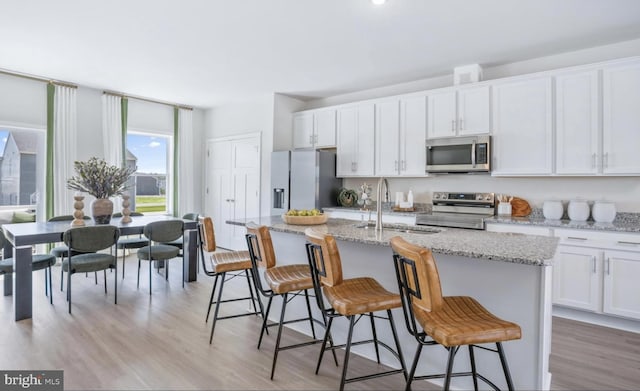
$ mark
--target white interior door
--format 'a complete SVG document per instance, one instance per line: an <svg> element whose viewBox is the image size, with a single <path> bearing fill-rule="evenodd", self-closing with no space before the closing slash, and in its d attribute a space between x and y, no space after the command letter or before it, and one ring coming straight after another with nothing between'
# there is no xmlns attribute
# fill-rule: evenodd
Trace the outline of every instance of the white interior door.
<svg viewBox="0 0 640 391"><path fill-rule="evenodd" d="M208 216L213 217L216 241L219 247L238 250L246 250L246 242L244 238L245 228L225 223L229 221L260 216L260 154L259 135L247 137L229 138L208 141L207 166L207 174L205 211Z"/></svg>

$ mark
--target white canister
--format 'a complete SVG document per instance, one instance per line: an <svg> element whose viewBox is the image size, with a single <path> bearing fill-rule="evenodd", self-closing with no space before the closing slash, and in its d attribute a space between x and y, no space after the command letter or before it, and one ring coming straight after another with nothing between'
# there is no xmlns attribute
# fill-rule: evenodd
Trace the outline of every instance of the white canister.
<svg viewBox="0 0 640 391"><path fill-rule="evenodd" d="M569 202L568 208L567 212L569 217L572 221L585 221L589 218L590 212L590 208L588 203L586 200L578 199L574 199Z"/></svg>
<svg viewBox="0 0 640 391"><path fill-rule="evenodd" d="M512 212L512 207L511 203L505 202L500 202L498 205L498 215L501 216L511 216Z"/></svg>
<svg viewBox="0 0 640 391"><path fill-rule="evenodd" d="M595 222L602 223L609 223L613 222L616 216L616 208L614 202L602 201L595 201L592 210L592 215Z"/></svg>
<svg viewBox="0 0 640 391"><path fill-rule="evenodd" d="M543 204L543 216L547 219L553 220L557 220L561 219L564 213L564 209L563 206L562 201L558 200L546 200Z"/></svg>

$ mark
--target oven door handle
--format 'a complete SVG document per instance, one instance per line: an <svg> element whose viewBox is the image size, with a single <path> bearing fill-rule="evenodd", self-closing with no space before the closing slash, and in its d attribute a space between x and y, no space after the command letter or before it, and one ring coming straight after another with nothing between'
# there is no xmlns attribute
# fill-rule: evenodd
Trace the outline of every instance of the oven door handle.
<svg viewBox="0 0 640 391"><path fill-rule="evenodd" d="M471 159L472 167L475 168L476 166L476 142L475 138L472 142L471 151Z"/></svg>

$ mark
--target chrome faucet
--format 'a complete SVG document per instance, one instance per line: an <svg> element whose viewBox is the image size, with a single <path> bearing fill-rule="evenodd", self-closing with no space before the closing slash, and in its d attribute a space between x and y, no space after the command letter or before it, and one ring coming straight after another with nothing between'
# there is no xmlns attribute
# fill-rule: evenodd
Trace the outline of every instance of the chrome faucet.
<svg viewBox="0 0 640 391"><path fill-rule="evenodd" d="M389 202L389 187L388 182L386 178L380 177L378 182L377 189L376 199L377 213L375 229L377 231L382 231L382 210L383 196L382 187L384 183L385 189L385 195L384 202Z"/></svg>

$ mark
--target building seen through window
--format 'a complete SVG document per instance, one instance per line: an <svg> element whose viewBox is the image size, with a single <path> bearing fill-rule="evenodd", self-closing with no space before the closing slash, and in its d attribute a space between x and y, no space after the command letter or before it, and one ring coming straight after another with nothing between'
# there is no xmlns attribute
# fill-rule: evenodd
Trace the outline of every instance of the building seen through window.
<svg viewBox="0 0 640 391"><path fill-rule="evenodd" d="M135 166L137 170L131 179L129 190L131 196L131 210L147 214L152 213L166 213L168 209L167 205L169 161L169 147L171 143L171 137L162 135L132 132L128 132L126 141L127 149L126 161L128 166Z"/></svg>
<svg viewBox="0 0 640 391"><path fill-rule="evenodd" d="M31 209L36 209L40 202L40 194L43 194L44 184L45 150L45 142L46 136L43 130L17 128L0 126L0 208L8 209L14 206L27 207Z"/></svg>

